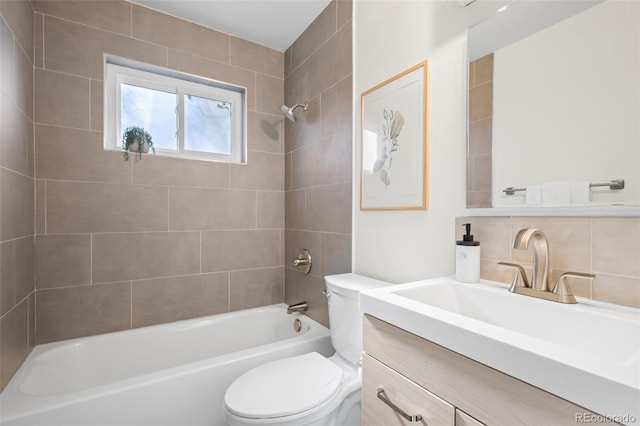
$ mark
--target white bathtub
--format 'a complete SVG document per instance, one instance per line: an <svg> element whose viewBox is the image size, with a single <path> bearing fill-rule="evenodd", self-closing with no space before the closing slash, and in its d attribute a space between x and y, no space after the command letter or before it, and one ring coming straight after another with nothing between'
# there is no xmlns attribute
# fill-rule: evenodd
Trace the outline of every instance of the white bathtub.
<svg viewBox="0 0 640 426"><path fill-rule="evenodd" d="M307 317L296 313L288 316L285 304L264 307L124 331L36 346L0 396L0 422L2 426L25 425L52 426L160 426L223 425L223 393L234 379L249 369L268 361L314 351L329 357L333 352L328 329ZM297 317L303 324L301 332L294 331L294 321Z"/></svg>

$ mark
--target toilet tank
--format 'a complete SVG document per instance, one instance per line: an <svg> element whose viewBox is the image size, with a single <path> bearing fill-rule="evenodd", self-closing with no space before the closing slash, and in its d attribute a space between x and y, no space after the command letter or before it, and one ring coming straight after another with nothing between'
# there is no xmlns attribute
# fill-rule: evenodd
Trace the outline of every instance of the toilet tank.
<svg viewBox="0 0 640 426"><path fill-rule="evenodd" d="M374 279L351 273L331 275L325 277L327 292L331 341L338 354L348 361L355 364L361 357L362 349L362 316L359 310L359 295L361 291L391 285L391 283Z"/></svg>

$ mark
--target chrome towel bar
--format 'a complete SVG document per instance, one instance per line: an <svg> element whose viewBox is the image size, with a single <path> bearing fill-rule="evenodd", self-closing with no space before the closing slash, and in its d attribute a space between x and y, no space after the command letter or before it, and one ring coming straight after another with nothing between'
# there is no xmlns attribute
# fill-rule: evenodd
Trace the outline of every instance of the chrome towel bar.
<svg viewBox="0 0 640 426"><path fill-rule="evenodd" d="M617 190L624 189L625 185L625 181L622 179L611 180L611 181L607 183L589 183L590 188L597 187L603 187L607 186L611 190ZM526 188L507 187L502 191L508 195L513 195L517 192L526 191Z"/></svg>

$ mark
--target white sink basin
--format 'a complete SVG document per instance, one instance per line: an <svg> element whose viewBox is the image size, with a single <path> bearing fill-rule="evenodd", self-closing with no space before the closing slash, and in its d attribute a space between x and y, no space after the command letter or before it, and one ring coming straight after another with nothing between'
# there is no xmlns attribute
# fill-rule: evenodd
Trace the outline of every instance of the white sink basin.
<svg viewBox="0 0 640 426"><path fill-rule="evenodd" d="M578 304L568 305L510 293L505 285L483 280L478 284L465 284L448 277L370 290L362 293L360 302L362 311L552 393L593 411L611 416L633 416L640 420L640 310L578 298Z"/></svg>

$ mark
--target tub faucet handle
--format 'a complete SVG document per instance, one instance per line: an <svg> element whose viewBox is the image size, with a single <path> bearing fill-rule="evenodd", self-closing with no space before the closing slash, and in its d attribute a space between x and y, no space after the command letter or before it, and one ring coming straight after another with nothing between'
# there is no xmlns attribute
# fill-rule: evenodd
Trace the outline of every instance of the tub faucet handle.
<svg viewBox="0 0 640 426"><path fill-rule="evenodd" d="M307 311L308 307L308 306L307 302L299 302L301 303L293 304L288 306L287 311L288 314L292 314L294 312L303 312Z"/></svg>

